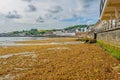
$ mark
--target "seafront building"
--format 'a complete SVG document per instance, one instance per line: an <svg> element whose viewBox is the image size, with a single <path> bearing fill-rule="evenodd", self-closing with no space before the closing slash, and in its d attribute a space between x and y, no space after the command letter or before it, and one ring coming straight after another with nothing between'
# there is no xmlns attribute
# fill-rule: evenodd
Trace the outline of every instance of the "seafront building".
<svg viewBox="0 0 120 80"><path fill-rule="evenodd" d="M119 27L120 25L120 0L101 0L100 5L100 21L104 21L105 19L106 23L106 28L104 29L112 29L116 27Z"/></svg>
<svg viewBox="0 0 120 80"><path fill-rule="evenodd" d="M101 41L107 42L111 44L111 43L115 45L120 46L120 0L100 0L100 19L98 23L96 24L96 28L99 28L97 29L96 29L97 35L97 39L99 40L103 40Z"/></svg>

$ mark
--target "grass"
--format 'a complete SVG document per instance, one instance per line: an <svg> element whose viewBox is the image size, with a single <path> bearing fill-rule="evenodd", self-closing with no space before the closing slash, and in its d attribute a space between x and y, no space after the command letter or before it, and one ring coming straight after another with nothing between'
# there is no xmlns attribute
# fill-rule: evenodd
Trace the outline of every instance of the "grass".
<svg viewBox="0 0 120 80"><path fill-rule="evenodd" d="M120 49L116 47L109 44L107 44L101 41L97 41L97 44L101 46L101 47L107 51L114 57L118 59L120 59Z"/></svg>

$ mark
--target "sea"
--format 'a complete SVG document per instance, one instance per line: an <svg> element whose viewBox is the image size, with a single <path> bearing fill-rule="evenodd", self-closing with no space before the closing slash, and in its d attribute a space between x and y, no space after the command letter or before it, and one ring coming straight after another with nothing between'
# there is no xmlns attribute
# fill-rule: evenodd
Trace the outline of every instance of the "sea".
<svg viewBox="0 0 120 80"><path fill-rule="evenodd" d="M0 46L11 45L15 45L15 42L20 41L25 41L36 40L40 40L47 39L47 37L0 37Z"/></svg>
<svg viewBox="0 0 120 80"><path fill-rule="evenodd" d="M36 40L40 40L48 38L46 37L0 37L0 42L7 42L20 41L25 41Z"/></svg>

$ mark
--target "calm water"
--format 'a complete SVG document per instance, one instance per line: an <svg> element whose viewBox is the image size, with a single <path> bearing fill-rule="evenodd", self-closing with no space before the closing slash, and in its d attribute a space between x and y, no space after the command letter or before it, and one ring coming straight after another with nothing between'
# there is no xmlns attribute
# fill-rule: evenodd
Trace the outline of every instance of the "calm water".
<svg viewBox="0 0 120 80"><path fill-rule="evenodd" d="M36 40L49 39L46 37L0 37L0 46L4 47L5 48L8 46L25 46L38 45L49 45L53 44L51 45L56 44L81 44L81 42L58 42L44 43L30 44L14 43L17 41L23 41Z"/></svg>
<svg viewBox="0 0 120 80"><path fill-rule="evenodd" d="M35 40L39 40L47 38L45 37L0 37L0 42L11 42L18 41L22 41Z"/></svg>
<svg viewBox="0 0 120 80"><path fill-rule="evenodd" d="M23 41L36 40L41 40L47 38L45 37L0 37L0 46L5 46L12 45L16 45L16 43L14 42L19 41Z"/></svg>

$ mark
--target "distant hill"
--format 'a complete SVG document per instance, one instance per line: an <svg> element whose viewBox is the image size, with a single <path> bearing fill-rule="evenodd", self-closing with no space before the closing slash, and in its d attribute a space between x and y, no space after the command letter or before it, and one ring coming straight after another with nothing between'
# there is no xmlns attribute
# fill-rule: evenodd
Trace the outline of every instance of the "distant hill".
<svg viewBox="0 0 120 80"><path fill-rule="evenodd" d="M71 27L64 28L64 30L69 30L79 28L88 27L88 25L75 25L73 26L69 26Z"/></svg>

